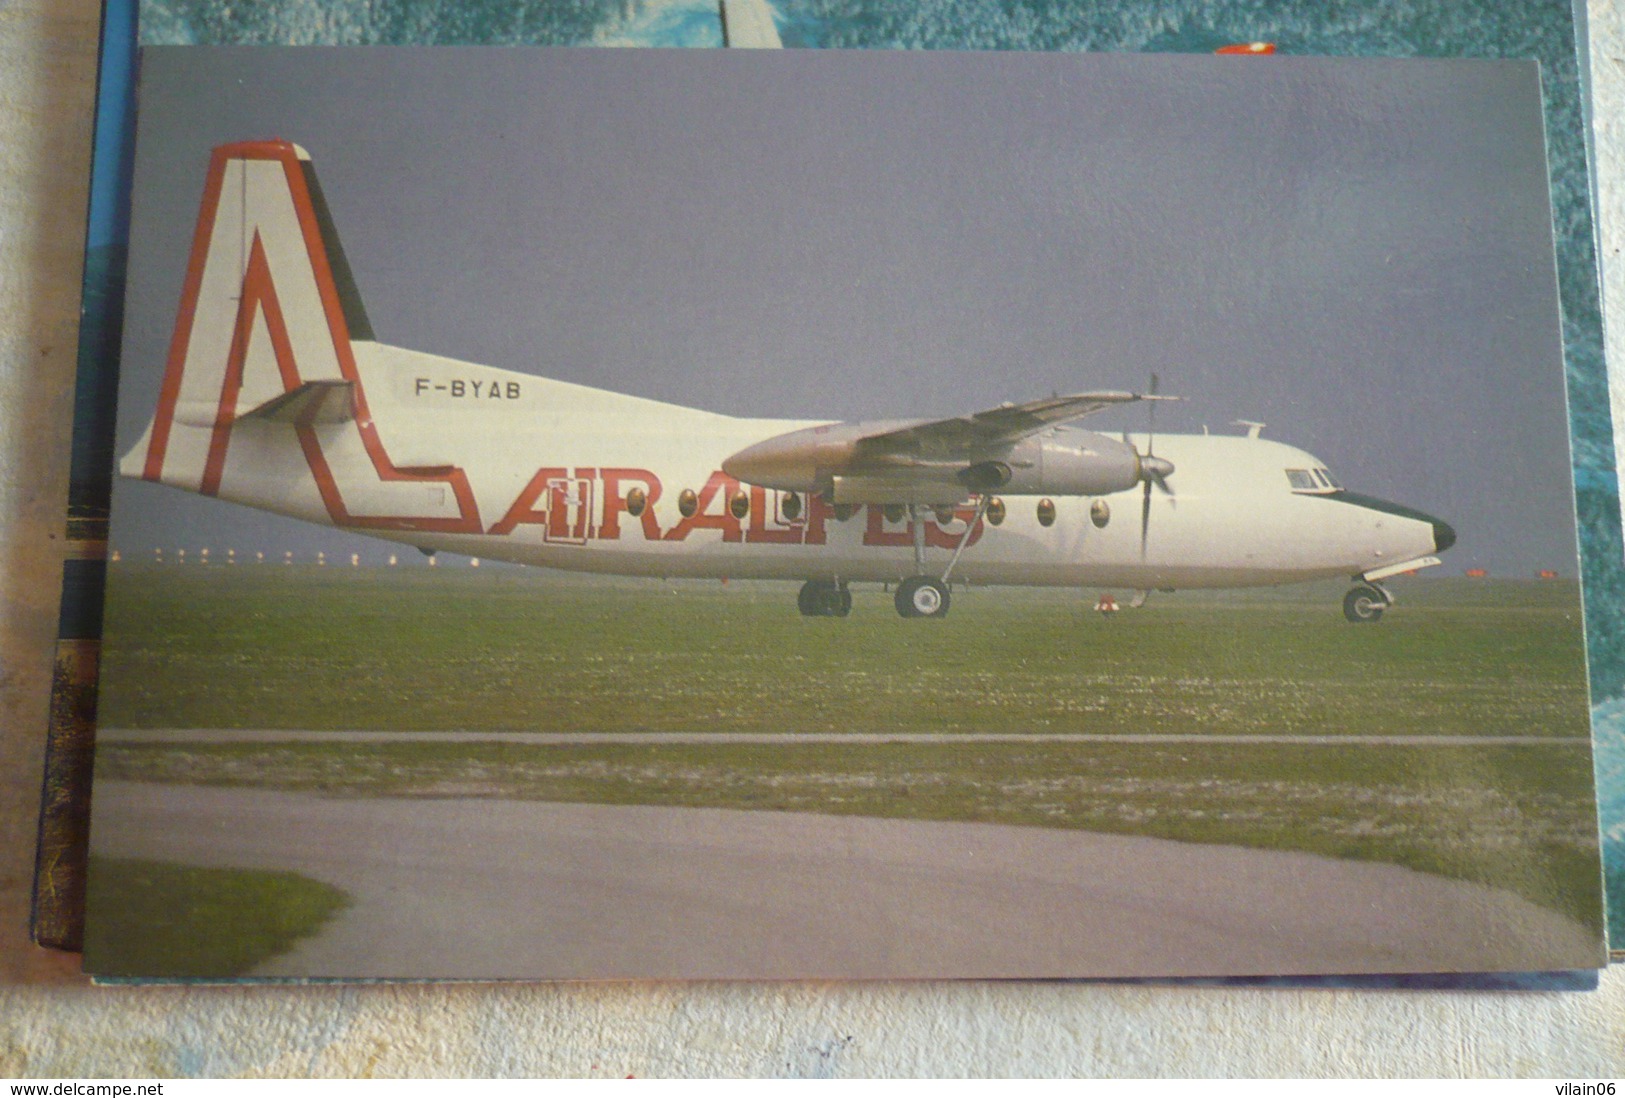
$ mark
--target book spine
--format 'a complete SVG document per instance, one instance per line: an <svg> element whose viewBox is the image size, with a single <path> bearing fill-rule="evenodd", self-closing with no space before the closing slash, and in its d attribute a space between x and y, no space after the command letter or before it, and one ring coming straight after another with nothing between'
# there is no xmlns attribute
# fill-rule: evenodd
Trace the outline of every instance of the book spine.
<svg viewBox="0 0 1625 1098"><path fill-rule="evenodd" d="M107 534L111 492L117 382L122 327L134 124L134 73L137 26L137 0L105 0L99 58L97 104L76 379L70 483L65 526L67 544L48 720L31 919L31 937L40 946L75 951L82 949L91 785L103 597L107 572Z"/></svg>

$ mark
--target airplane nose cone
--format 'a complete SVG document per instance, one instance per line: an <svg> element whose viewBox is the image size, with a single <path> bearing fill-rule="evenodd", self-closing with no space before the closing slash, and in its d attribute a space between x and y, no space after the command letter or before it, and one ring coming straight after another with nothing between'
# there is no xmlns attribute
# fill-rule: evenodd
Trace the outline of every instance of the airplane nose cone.
<svg viewBox="0 0 1625 1098"><path fill-rule="evenodd" d="M1413 508L1345 490L1341 490L1332 494L1329 499L1361 507L1382 515L1390 515L1430 526L1436 551L1443 551L1452 547L1457 541L1457 533L1451 525L1426 512ZM1415 537L1420 532L1409 526L1407 539ZM1409 541L1410 546L1419 548L1414 541Z"/></svg>

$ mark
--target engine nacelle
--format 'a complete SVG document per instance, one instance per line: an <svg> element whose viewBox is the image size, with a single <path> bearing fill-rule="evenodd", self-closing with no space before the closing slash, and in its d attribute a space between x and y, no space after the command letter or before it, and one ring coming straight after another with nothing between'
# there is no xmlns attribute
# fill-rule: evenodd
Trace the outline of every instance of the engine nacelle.
<svg viewBox="0 0 1625 1098"><path fill-rule="evenodd" d="M972 491L998 491L1008 495L1083 496L1107 495L1134 487L1141 479L1140 461L1133 447L1122 441L1093 431L1061 429L1021 440L1002 458L973 464L961 479ZM990 483L1002 466L1008 474L1002 483Z"/></svg>
<svg viewBox="0 0 1625 1098"><path fill-rule="evenodd" d="M822 492L834 503L911 503L927 505L954 505L973 493L1054 496L1100 496L1124 490L1139 484L1145 466L1130 444L1103 434L1064 427L1048 429L1008 445L968 454L942 451L864 453L861 440L878 433L910 425L905 423L839 423L800 429L761 441L725 459L722 470L741 481L783 491Z"/></svg>

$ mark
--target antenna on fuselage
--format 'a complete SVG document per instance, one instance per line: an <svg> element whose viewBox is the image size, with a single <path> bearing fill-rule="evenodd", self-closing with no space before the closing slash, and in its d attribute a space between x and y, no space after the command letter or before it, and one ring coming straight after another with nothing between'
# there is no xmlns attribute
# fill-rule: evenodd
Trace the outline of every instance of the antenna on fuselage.
<svg viewBox="0 0 1625 1098"><path fill-rule="evenodd" d="M1236 426L1246 428L1246 437L1252 439L1256 439L1260 437L1262 431L1266 424L1261 422L1242 420L1232 421L1232 426Z"/></svg>

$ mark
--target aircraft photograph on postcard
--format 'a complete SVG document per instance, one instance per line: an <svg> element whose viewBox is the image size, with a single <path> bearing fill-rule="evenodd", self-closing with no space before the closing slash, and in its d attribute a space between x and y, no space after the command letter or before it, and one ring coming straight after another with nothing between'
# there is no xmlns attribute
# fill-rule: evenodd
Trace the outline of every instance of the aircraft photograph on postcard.
<svg viewBox="0 0 1625 1098"><path fill-rule="evenodd" d="M1559 312L1537 67L1530 63L1020 54L164 47L143 51L93 805L85 967L105 978L744 978L1188 977L1552 971L1606 961Z"/></svg>

